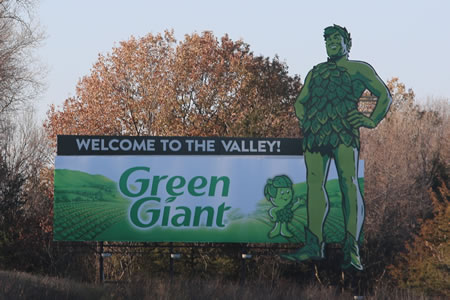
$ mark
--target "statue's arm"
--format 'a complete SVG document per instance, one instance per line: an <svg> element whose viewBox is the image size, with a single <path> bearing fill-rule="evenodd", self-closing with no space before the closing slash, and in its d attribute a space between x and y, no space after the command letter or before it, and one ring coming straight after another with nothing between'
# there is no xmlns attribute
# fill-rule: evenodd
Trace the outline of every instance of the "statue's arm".
<svg viewBox="0 0 450 300"><path fill-rule="evenodd" d="M375 107L370 116L371 117L367 117L362 114L358 113L354 113L350 115L348 119L350 123L354 126L358 127L362 127L373 128L377 126L386 115L392 102L392 98L389 91L387 87L384 83L379 77L376 73L374 69L368 64L364 63L360 63L358 70L359 78L365 86L373 95L377 97L377 102Z"/></svg>
<svg viewBox="0 0 450 300"><path fill-rule="evenodd" d="M386 115L392 102L392 98L389 91L387 87L382 80L378 76L373 68L369 66L368 75L366 78L367 82L365 83L368 90L374 95L378 98L376 105L370 116L376 127Z"/></svg>
<svg viewBox="0 0 450 300"><path fill-rule="evenodd" d="M294 105L297 118L298 118L301 124L303 121L305 111L304 108L304 104L303 104L309 96L309 85L311 78L311 72L312 74L311 70L306 77L305 80L303 87L302 87Z"/></svg>

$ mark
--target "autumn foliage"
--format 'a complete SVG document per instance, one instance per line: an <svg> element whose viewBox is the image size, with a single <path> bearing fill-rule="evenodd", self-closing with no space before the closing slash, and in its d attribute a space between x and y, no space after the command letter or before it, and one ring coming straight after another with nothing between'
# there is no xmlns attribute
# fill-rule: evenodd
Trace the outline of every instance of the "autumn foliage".
<svg viewBox="0 0 450 300"><path fill-rule="evenodd" d="M450 124L448 100L436 101L428 105L417 105L414 98L414 93L395 78L387 83L394 97L393 108L382 123L374 130L362 130L362 157L365 161L365 193L366 211L364 257L366 265L366 278L390 278L390 282L405 287L417 287L428 292L441 293L448 293L449 285L443 279L448 277L448 263L450 255L448 251L448 173L450 153Z"/></svg>
<svg viewBox="0 0 450 300"><path fill-rule="evenodd" d="M108 54L99 56L89 75L81 79L76 88L76 96L67 99L60 111L53 106L48 114L47 128L53 140L57 134L153 135L197 136L297 136L299 132L293 109L293 103L300 87L300 79L296 76L292 77L287 74L287 65L279 61L277 57L271 59L253 55L248 45L242 41L233 41L226 35L219 40L210 32L186 35L184 41L177 43L172 32L165 31L164 35L159 34L155 35L149 34L139 39L132 37L127 41L122 42Z"/></svg>
<svg viewBox="0 0 450 300"><path fill-rule="evenodd" d="M79 81L75 96L67 99L61 108L51 107L45 126L52 141L59 134L221 136L241 136L256 137L275 136L294 137L300 134L293 109L293 103L300 87L299 77L288 76L286 64L280 62L277 57L271 59L253 55L248 45L241 41L232 41L226 35L219 40L210 32L186 35L183 41L177 43L171 31L156 35L150 34L142 38L132 38L121 43L108 54L99 56L90 73ZM436 204L429 190L437 176L437 170L447 165L449 132L448 101L437 107L421 107L416 104L414 92L394 77L387 84L393 96L393 104L385 120L374 130L362 130L361 158L365 160L365 199L367 211L364 229L365 240L362 249L365 272L355 277L366 287L387 277L405 287L416 286L414 274L426 274L431 266L443 266L419 261L434 261L436 254L427 250L430 243L427 231L436 222L442 223L444 209ZM269 255L255 258L253 267L257 278L278 278L290 273L307 272L311 266L303 265L303 271L297 268L292 269L277 259L276 251ZM112 273L124 274L148 264L152 270L165 270L160 260L148 260L125 254L111 260ZM211 258L215 251L208 251L200 255L203 262L208 262L208 270L230 270L233 274L239 264L235 260L221 257ZM333 268L328 265L316 269L324 281L334 282ZM160 257L162 252L154 249L151 257ZM415 251L424 257L414 256ZM443 253L444 261L449 257Z"/></svg>
<svg viewBox="0 0 450 300"><path fill-rule="evenodd" d="M35 126L14 127L11 119L0 113L1 128L0 145L0 268L16 269L94 281L96 276L96 249L94 244L63 245L52 240L53 169L48 160L54 148L48 146L47 134L54 146L58 134L115 135L288 137L299 137L300 131L294 112L293 103L301 86L299 76L289 76L287 65L278 59L253 55L248 44L240 40L234 42L226 35L218 39L210 32L186 35L178 42L171 31L163 34L151 34L121 42L109 53L99 55L89 74L78 82L75 95L65 100L63 106L50 108L44 127L45 135L34 130ZM433 107L418 106L413 91L408 89L396 77L387 82L393 97L392 109L375 130L361 129L361 157L364 161L366 214L362 252L365 272L344 275L356 280L361 287L370 288L384 280L396 286L416 288L431 294L448 295L449 245L448 240L449 200L448 179L450 128L448 99ZM339 253L340 249L331 249L328 260L322 263L293 264L279 259L280 249L259 246L251 250L256 255L245 265L247 277L272 284L284 278L311 280L320 279L321 284L337 285L342 278L340 264L331 253ZM242 261L236 254L242 252L242 245L231 244L226 247L207 248L181 247L178 251L184 255L176 267L180 276L235 278L242 268ZM129 280L139 276L167 276L169 249L161 247L142 248L127 244L105 264L105 270L120 280Z"/></svg>
<svg viewBox="0 0 450 300"><path fill-rule="evenodd" d="M390 274L404 287L411 287L420 290L429 294L450 296L449 268L450 264L450 245L449 241L450 229L450 193L448 183L448 175L446 175L444 170L440 170L440 174L436 177L433 185L429 188L429 192L433 207L432 216L422 221L421 229L411 242L407 244L406 251L399 256L395 265L390 266Z"/></svg>

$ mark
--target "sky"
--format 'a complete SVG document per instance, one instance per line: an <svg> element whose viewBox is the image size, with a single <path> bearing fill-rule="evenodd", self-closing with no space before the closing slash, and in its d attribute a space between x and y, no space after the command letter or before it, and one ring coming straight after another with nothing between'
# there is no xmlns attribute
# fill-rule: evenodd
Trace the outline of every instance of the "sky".
<svg viewBox="0 0 450 300"><path fill-rule="evenodd" d="M127 40L132 36L141 37L149 33L156 34L172 28L178 41L184 40L184 35L196 32L211 31L219 38L226 34L233 40L241 39L249 45L254 54L269 57L279 56L280 60L286 63L291 75L298 74L303 81L309 70L315 65L327 59L323 37L323 28L333 24L338 24L347 28L351 34L353 43L349 58L365 61L372 65L384 81L396 77L416 93L416 99L422 102L432 99L450 98L450 0L381 0L303 1L229 0L225 1L201 0L174 0L156 1L132 0L128 1L108 0L41 0L37 12L40 23L47 37L36 55L48 70L46 78L46 89L35 104L38 119L45 120L50 104L61 106L67 97L74 96L77 82L84 76L88 75L99 54L107 54L122 41Z"/></svg>

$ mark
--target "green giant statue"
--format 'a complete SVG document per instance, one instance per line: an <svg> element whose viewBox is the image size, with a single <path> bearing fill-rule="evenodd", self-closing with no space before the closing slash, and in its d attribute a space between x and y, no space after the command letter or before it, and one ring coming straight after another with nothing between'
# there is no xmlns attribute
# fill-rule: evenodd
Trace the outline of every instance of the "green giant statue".
<svg viewBox="0 0 450 300"><path fill-rule="evenodd" d="M343 247L344 256L342 268L346 269L352 266L359 270L363 269L359 252L359 242L365 215L363 198L358 185L358 168L360 145L359 127L375 128L386 115L392 100L389 92L386 86L370 65L364 62L352 60L348 58L352 43L350 35L345 27L334 25L324 29L325 46L328 56L328 60L315 66L307 75L305 82L295 103L295 109L304 137L303 143L304 155L307 171L307 207L308 221L305 230L305 245L295 253L282 255L287 259L299 261L311 260L319 260L325 257L323 228L329 209L329 202L325 187L331 159L335 160L342 196L342 206L346 231ZM376 105L369 118L357 110L358 100L366 89L378 98Z"/></svg>

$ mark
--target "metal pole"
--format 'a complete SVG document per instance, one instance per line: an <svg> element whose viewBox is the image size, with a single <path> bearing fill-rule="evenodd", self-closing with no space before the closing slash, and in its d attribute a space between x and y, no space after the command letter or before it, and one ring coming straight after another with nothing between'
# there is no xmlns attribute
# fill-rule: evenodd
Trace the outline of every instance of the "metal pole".
<svg viewBox="0 0 450 300"><path fill-rule="evenodd" d="M245 253L246 255L246 251L243 245L241 244L241 263L241 273L240 284L243 285L245 281L246 273L246 264L244 256Z"/></svg>
<svg viewBox="0 0 450 300"><path fill-rule="evenodd" d="M191 247L190 266L191 264L191 274L194 274L194 247Z"/></svg>
<svg viewBox="0 0 450 300"><path fill-rule="evenodd" d="M104 265L103 250L104 250L103 246L103 242L99 242L99 277L100 283L103 283L104 281Z"/></svg>
<svg viewBox="0 0 450 300"><path fill-rule="evenodd" d="M173 277L173 259L172 255L173 251L173 245L171 241L170 243L170 254L169 252L170 260L170 281L172 281Z"/></svg>

